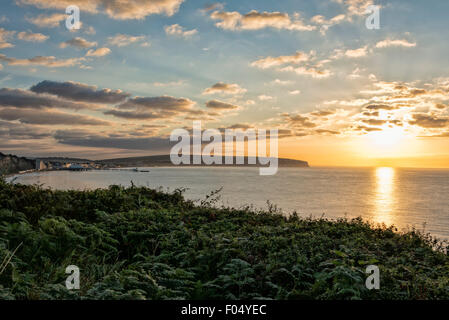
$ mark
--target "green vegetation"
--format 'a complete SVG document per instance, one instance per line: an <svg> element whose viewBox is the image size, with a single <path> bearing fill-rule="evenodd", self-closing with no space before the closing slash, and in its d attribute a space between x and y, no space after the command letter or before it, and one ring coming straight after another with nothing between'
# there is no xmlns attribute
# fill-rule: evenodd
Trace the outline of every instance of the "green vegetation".
<svg viewBox="0 0 449 320"><path fill-rule="evenodd" d="M265 212L253 212L248 209L213 208L215 194L197 206L183 198L181 190L169 194L146 188L112 186L106 190L82 191L50 191L37 186L12 185L0 180L0 299L449 299L449 258L446 245L416 231L400 234L393 228L373 226L359 219L332 221L282 217L273 206ZM65 267L76 264L81 270L81 290L68 291L65 287ZM370 264L378 265L381 273L381 289L369 291L365 287L365 267Z"/></svg>

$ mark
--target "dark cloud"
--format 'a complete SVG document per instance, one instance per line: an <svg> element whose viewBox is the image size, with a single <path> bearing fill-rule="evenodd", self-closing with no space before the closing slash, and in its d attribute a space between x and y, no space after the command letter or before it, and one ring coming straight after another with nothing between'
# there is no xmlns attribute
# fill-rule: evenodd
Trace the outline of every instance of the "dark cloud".
<svg viewBox="0 0 449 320"><path fill-rule="evenodd" d="M248 90L242 88L237 84L229 84L221 82L218 82L211 87L204 90L203 94L207 95L208 94L222 93L229 94L239 94L244 93Z"/></svg>
<svg viewBox="0 0 449 320"><path fill-rule="evenodd" d="M97 42L90 42L80 37L76 37L74 38L61 43L60 46L62 48L66 48L67 46L71 46L79 48L89 48L95 46L97 46Z"/></svg>
<svg viewBox="0 0 449 320"><path fill-rule="evenodd" d="M378 117L380 113L377 111L373 112L363 112L362 115L367 116Z"/></svg>
<svg viewBox="0 0 449 320"><path fill-rule="evenodd" d="M126 119L144 120L151 119L167 119L186 114L204 113L204 111L198 110L192 110L192 108L195 104L195 102L189 99L183 98L177 98L169 96L162 96L158 97L137 97L129 99L112 110L105 111L104 114Z"/></svg>
<svg viewBox="0 0 449 320"><path fill-rule="evenodd" d="M384 124L388 122L387 120L371 119L365 119L361 121L369 125L375 126L379 126Z"/></svg>
<svg viewBox="0 0 449 320"><path fill-rule="evenodd" d="M149 110L147 109L162 110L185 111L189 110L196 103L191 100L184 98L177 98L169 96L161 96L159 97L138 97L130 99L119 106L119 108L124 109L132 109Z"/></svg>
<svg viewBox="0 0 449 320"><path fill-rule="evenodd" d="M238 123L240 124L235 124L228 127L228 129L246 129L244 130L253 128L255 127L249 124L244 124Z"/></svg>
<svg viewBox="0 0 449 320"><path fill-rule="evenodd" d="M206 102L206 107L211 109L222 110L232 110L239 109L239 106L224 102L216 100L213 100Z"/></svg>
<svg viewBox="0 0 449 320"><path fill-rule="evenodd" d="M372 104L367 106L366 105L366 109L371 110L394 110L398 109L398 107L389 105L381 104Z"/></svg>
<svg viewBox="0 0 449 320"><path fill-rule="evenodd" d="M36 93L47 93L71 100L98 103L115 104L123 101L131 95L120 90L103 89L98 91L96 86L90 86L85 84L73 82L57 82L45 80L31 87L30 90Z"/></svg>
<svg viewBox="0 0 449 320"><path fill-rule="evenodd" d="M357 126L357 127L353 129L356 131L362 131L371 132L382 131L382 129L380 128L373 127L361 126Z"/></svg>
<svg viewBox="0 0 449 320"><path fill-rule="evenodd" d="M79 65L87 59L83 57L78 58L58 59L53 56L37 56L30 58L20 59L12 57L9 57L3 54L0 54L0 61L4 61L10 65L21 66L32 66L34 65L39 66L43 66L51 68L71 67Z"/></svg>
<svg viewBox="0 0 449 320"><path fill-rule="evenodd" d="M168 152L173 144L169 140L168 138L160 137L142 137L134 138L136 137L106 136L94 135L88 132L82 131L66 131L60 130L55 133L54 137L59 143L67 145L86 147L101 148L126 149L127 150L140 150L153 151Z"/></svg>
<svg viewBox="0 0 449 320"><path fill-rule="evenodd" d="M320 110L322 111L317 111L310 113L311 115L321 117L327 116L331 115L335 113L334 111L330 111Z"/></svg>
<svg viewBox="0 0 449 320"><path fill-rule="evenodd" d="M291 114L285 113L281 115L287 120L287 121L290 125L296 127L313 128L317 126L315 123L311 122L309 118L305 116L303 116L299 114Z"/></svg>
<svg viewBox="0 0 449 320"><path fill-rule="evenodd" d="M425 128L443 128L449 125L449 118L439 118L436 116L424 114L414 114L413 117L414 120L408 122L410 123L408 124L415 125Z"/></svg>
<svg viewBox="0 0 449 320"><path fill-rule="evenodd" d="M318 129L314 131L319 134L323 134L338 135L340 132L332 130L321 129Z"/></svg>
<svg viewBox="0 0 449 320"><path fill-rule="evenodd" d="M19 124L9 122L0 120L0 138L10 141L11 140L33 140L46 138L51 136L51 132L44 130L44 129L29 125Z"/></svg>
<svg viewBox="0 0 449 320"><path fill-rule="evenodd" d="M176 113L170 112L149 112L129 111L113 110L109 110L104 112L105 115L111 115L119 118L128 119L140 120L157 119L162 119L169 118L172 116L176 115Z"/></svg>
<svg viewBox="0 0 449 320"><path fill-rule="evenodd" d="M2 88L0 91L0 106L10 107L39 109L46 108L56 108L71 109L75 110L92 108L93 107L85 103L66 101L62 100L52 96L37 93L26 90L20 89L16 89Z"/></svg>
<svg viewBox="0 0 449 320"><path fill-rule="evenodd" d="M106 126L112 123L83 115L77 115L48 110L21 109L13 108L4 108L0 110L0 119L11 121L17 120L22 123L30 124L49 125L92 125L97 126L102 125Z"/></svg>

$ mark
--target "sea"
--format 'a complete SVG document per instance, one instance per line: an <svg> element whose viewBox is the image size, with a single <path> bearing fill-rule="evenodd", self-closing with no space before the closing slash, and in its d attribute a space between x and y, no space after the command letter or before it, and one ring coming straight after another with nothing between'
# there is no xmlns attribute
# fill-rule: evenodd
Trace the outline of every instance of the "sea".
<svg viewBox="0 0 449 320"><path fill-rule="evenodd" d="M449 240L449 170L441 169L381 168L327 168L323 167L303 168L280 168L275 176L260 176L258 168L242 167L157 167L138 169L149 172L137 172L131 169L86 171L80 172L58 171L38 172L14 176L9 178L13 183L34 184L59 190L75 189L82 190L86 189L105 188L113 184L127 186L144 186L170 192L183 188L185 197L199 204L213 193L213 205L240 208L250 206L256 210L275 208L287 216L295 212L300 216L331 219L360 217L376 224L394 225L401 231L416 229L443 240Z"/></svg>

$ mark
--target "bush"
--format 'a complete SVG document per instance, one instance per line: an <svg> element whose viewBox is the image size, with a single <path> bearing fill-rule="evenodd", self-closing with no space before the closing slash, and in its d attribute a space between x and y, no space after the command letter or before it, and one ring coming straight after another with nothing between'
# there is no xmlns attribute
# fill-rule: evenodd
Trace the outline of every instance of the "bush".
<svg viewBox="0 0 449 320"><path fill-rule="evenodd" d="M389 228L372 225L359 219L337 221L304 219L294 216L287 218L273 210L269 212L256 212L226 208L216 208L206 203L197 206L183 198L181 190L168 194L145 188L112 186L105 190L81 191L53 191L35 186L12 185L0 180L0 299L449 299L449 260L446 244L418 232L398 233L393 226ZM70 291L65 288L65 268L69 265L77 265L81 272L81 290ZM365 286L365 267L371 264L379 266L381 274L381 289L369 291Z"/></svg>

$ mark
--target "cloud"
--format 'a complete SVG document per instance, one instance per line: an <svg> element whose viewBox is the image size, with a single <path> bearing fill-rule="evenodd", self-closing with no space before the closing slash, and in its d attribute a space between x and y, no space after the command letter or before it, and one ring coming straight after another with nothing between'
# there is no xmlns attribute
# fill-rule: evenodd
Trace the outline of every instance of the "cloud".
<svg viewBox="0 0 449 320"><path fill-rule="evenodd" d="M33 17L26 18L27 21L39 27L58 27L61 21L65 20L67 16L64 14L56 13L54 14L48 15L44 15L42 14L38 16L33 18Z"/></svg>
<svg viewBox="0 0 449 320"><path fill-rule="evenodd" d="M108 126L112 124L106 121L82 115L77 115L65 113L57 111L43 110L36 111L35 109L2 108L0 111L0 118L4 120L13 121L17 120L22 123L42 125L81 125L104 126Z"/></svg>
<svg viewBox="0 0 449 320"><path fill-rule="evenodd" d="M160 96L158 97L137 97L128 99L127 101L119 105L114 110L108 110L103 113L106 115L111 115L119 118L140 120L149 119L167 119L183 115L184 114L194 113L192 107L196 104L192 100L184 98L177 98L169 96Z"/></svg>
<svg viewBox="0 0 449 320"><path fill-rule="evenodd" d="M316 132L315 133L322 134L337 135L341 133L339 131L324 129L318 129L314 131Z"/></svg>
<svg viewBox="0 0 449 320"><path fill-rule="evenodd" d="M320 25L320 33L324 35L329 28L334 25L336 25L346 20L347 16L343 14L339 14L328 20L323 16L321 15L317 15L313 17L312 16L311 22L315 24Z"/></svg>
<svg viewBox="0 0 449 320"><path fill-rule="evenodd" d="M288 94L293 95L298 95L302 92L299 90L293 90L288 92L290 93Z"/></svg>
<svg viewBox="0 0 449 320"><path fill-rule="evenodd" d="M86 54L86 56L99 57L105 56L111 53L111 51L109 48L103 47L104 48L92 49L88 50L88 51Z"/></svg>
<svg viewBox="0 0 449 320"><path fill-rule="evenodd" d="M381 104L372 104L365 107L365 108L369 110L393 110L398 109L398 107L389 105Z"/></svg>
<svg viewBox="0 0 449 320"><path fill-rule="evenodd" d="M357 49L349 50L348 49L345 53L346 56L350 58L357 58L366 56L368 52L368 50L367 46Z"/></svg>
<svg viewBox="0 0 449 320"><path fill-rule="evenodd" d="M362 70L358 67L356 67L352 72L352 73L347 76L347 78L352 79L357 79L361 78L361 72Z"/></svg>
<svg viewBox="0 0 449 320"><path fill-rule="evenodd" d="M258 98L260 101L266 101L273 100L273 97L271 96L266 95L262 94L264 95L259 95Z"/></svg>
<svg viewBox="0 0 449 320"><path fill-rule="evenodd" d="M119 118L127 119L140 120L160 119L164 119L172 117L175 114L171 112L147 112L137 111L133 110L133 111L111 110L109 110L104 112L105 115L110 115Z"/></svg>
<svg viewBox="0 0 449 320"><path fill-rule="evenodd" d="M313 17L312 16L311 22L321 25L331 25L339 23L344 20L346 16L344 14L340 14L328 20L323 16L321 15L317 15Z"/></svg>
<svg viewBox="0 0 449 320"><path fill-rule="evenodd" d="M216 117L221 115L221 113L217 111L207 111L198 109L196 110L191 110L189 111L184 119L187 120L201 120L205 121L212 120L217 120Z"/></svg>
<svg viewBox="0 0 449 320"><path fill-rule="evenodd" d="M296 128L300 127L303 128L313 128L317 126L315 123L311 122L309 117L303 116L299 114L295 114L283 113L282 115L289 125Z"/></svg>
<svg viewBox="0 0 449 320"><path fill-rule="evenodd" d="M258 30L268 28L291 30L300 31L310 31L316 29L316 26L305 25L303 21L298 19L292 20L287 13L275 12L260 12L254 10L244 15L237 12L213 11L210 16L214 20L220 20L216 24L217 27L225 30L230 30L234 31L239 30Z"/></svg>
<svg viewBox="0 0 449 320"><path fill-rule="evenodd" d="M155 82L152 84L156 87L164 87L181 86L183 85L187 82L184 80L178 80L178 81L160 82Z"/></svg>
<svg viewBox="0 0 449 320"><path fill-rule="evenodd" d="M279 67L285 65L289 65L282 68L278 69L279 71L294 72L300 75L305 75L310 76L314 78L326 78L332 75L331 71L326 69L322 70L320 69L318 64L313 63L315 52L306 53L298 51L295 55L287 56L281 56L275 57L269 56L265 58L252 62L251 66L260 68L261 69L266 69L274 67ZM306 64L306 66L295 67L295 66L302 63Z"/></svg>
<svg viewBox="0 0 449 320"><path fill-rule="evenodd" d="M17 34L17 38L20 40L32 42L44 42L50 37L41 33L35 33L22 31Z"/></svg>
<svg viewBox="0 0 449 320"><path fill-rule="evenodd" d="M320 110L312 112L310 114L317 117L324 117L335 114L335 111L327 110Z"/></svg>
<svg viewBox="0 0 449 320"><path fill-rule="evenodd" d="M10 43L6 42L0 42L0 49L2 49L14 47L14 45Z"/></svg>
<svg viewBox="0 0 449 320"><path fill-rule="evenodd" d="M407 47L405 48L415 47L417 43L413 43L408 41L404 39L393 40L391 39L387 39L382 41L381 41L376 44L376 48L398 47Z"/></svg>
<svg viewBox="0 0 449 320"><path fill-rule="evenodd" d="M196 104L192 100L184 98L177 98L169 96L162 96L158 97L137 97L130 99L124 103L119 106L119 108L124 109L132 109L134 108L144 110L162 110L185 111L189 110Z"/></svg>
<svg viewBox="0 0 449 320"><path fill-rule="evenodd" d="M374 119L364 119L361 121L369 125L376 126L380 126L385 124L389 121L386 120Z"/></svg>
<svg viewBox="0 0 449 320"><path fill-rule="evenodd" d="M310 55L303 52L298 51L295 55L287 56L281 56L275 57L269 56L265 58L255 61L251 63L251 66L263 69L272 68L272 67L281 66L287 64L299 64L302 62L308 61L310 59Z"/></svg>
<svg viewBox="0 0 449 320"><path fill-rule="evenodd" d="M352 22L355 15L356 16L362 16L368 14L367 10L368 6L373 5L375 1L371 0L332 0L338 3L345 7L345 14L339 14L330 19L326 19L323 15L317 15L311 18L311 22L315 24L320 26L320 33L324 35L329 28L333 26L341 23L345 21Z"/></svg>
<svg viewBox="0 0 449 320"><path fill-rule="evenodd" d="M59 97L77 101L80 101L96 103L115 104L123 101L131 95L120 90L103 89L99 91L96 86L90 86L85 84L74 82L57 82L46 80L31 87L30 90L36 93L46 93L58 96Z"/></svg>
<svg viewBox="0 0 449 320"><path fill-rule="evenodd" d="M370 117L372 116L374 117L378 117L380 115L379 111L371 112L364 111L366 112L362 112L362 115Z"/></svg>
<svg viewBox="0 0 449 320"><path fill-rule="evenodd" d="M198 33L197 29L187 30L186 30L178 24L174 24L172 25L163 27L167 35L177 36L181 36L185 38L189 38Z"/></svg>
<svg viewBox="0 0 449 320"><path fill-rule="evenodd" d="M214 3L212 4L207 5L201 10L204 12L206 12L218 10L223 10L224 6L222 3Z"/></svg>
<svg viewBox="0 0 449 320"><path fill-rule="evenodd" d="M15 31L10 31L3 29L5 28L0 28L0 49L14 47L14 45L6 41L15 35Z"/></svg>
<svg viewBox="0 0 449 320"><path fill-rule="evenodd" d="M0 54L0 61L4 61L10 65L23 66L28 66L32 65L50 67L50 68L69 67L73 66L80 65L82 61L85 61L85 58L80 58L58 59L53 56L37 56L32 58L24 59L18 59L5 56L7 55Z"/></svg>
<svg viewBox="0 0 449 320"><path fill-rule="evenodd" d="M77 110L84 109L92 109L96 106L89 105L84 103L68 101L59 99L56 97L44 94L38 94L28 90L18 89L2 88L0 91L0 106L6 107L27 108L41 109L44 108L57 108Z"/></svg>
<svg viewBox="0 0 449 320"><path fill-rule="evenodd" d="M0 120L0 137L5 137L7 141L14 140L36 140L50 137L51 133L47 130L30 125L25 124L21 124L5 121ZM23 146L23 142L21 144L17 146Z"/></svg>
<svg viewBox="0 0 449 320"><path fill-rule="evenodd" d="M141 20L150 15L157 14L163 14L170 16L177 12L184 0L50 0L16 0L20 4L33 5L33 6L44 9L50 9L65 10L66 7L70 5L76 5L81 8L84 12L92 13L104 13L113 19L123 20L134 19Z"/></svg>
<svg viewBox="0 0 449 320"><path fill-rule="evenodd" d="M240 108L239 106L224 102L216 100L213 100L206 102L206 107L211 109L220 110L235 110Z"/></svg>
<svg viewBox="0 0 449 320"><path fill-rule="evenodd" d="M349 16L361 16L366 14L367 7L374 4L374 0L332 0L338 3L343 4L346 8L348 17Z"/></svg>
<svg viewBox="0 0 449 320"><path fill-rule="evenodd" d="M293 83L293 81L285 80L276 79L270 82L271 84L280 85L288 85Z"/></svg>
<svg viewBox="0 0 449 320"><path fill-rule="evenodd" d="M314 67L307 68L305 67L301 67L295 68L291 66L290 66L283 68L279 70L282 71L294 72L299 75L303 75L310 76L313 78L317 78L317 79L330 77L330 76L334 74L329 70L326 69L322 70L318 69Z"/></svg>
<svg viewBox="0 0 449 320"><path fill-rule="evenodd" d="M140 36L134 36L123 34L117 34L111 37L108 37L108 43L112 45L120 47L127 46L134 43L141 43L141 46L149 46L150 44L149 42L145 41L146 37L142 35Z"/></svg>
<svg viewBox="0 0 449 320"><path fill-rule="evenodd" d="M218 94L216 93L225 94L240 94L245 93L248 91L246 89L242 88L237 84L227 84L222 82L218 82L211 87L204 90L202 94L205 95Z"/></svg>
<svg viewBox="0 0 449 320"><path fill-rule="evenodd" d="M97 42L90 42L83 38L79 37L76 37L74 38L61 43L59 46L61 48L66 48L67 46L71 46L79 48L88 48L92 47L97 46Z"/></svg>
<svg viewBox="0 0 449 320"><path fill-rule="evenodd" d="M249 129L254 128L254 126L250 124L242 123L237 123L239 124L235 124L227 127L226 129L241 129L245 130Z"/></svg>
<svg viewBox="0 0 449 320"><path fill-rule="evenodd" d="M445 138L449 137L449 131L445 132L444 132L440 134L434 135L424 136L422 137L429 138Z"/></svg>
<svg viewBox="0 0 449 320"><path fill-rule="evenodd" d="M159 151L164 152L168 152L172 145L168 138L160 137L144 137L140 138L126 137L104 136L93 134L87 131L75 130L59 130L55 133L54 137L59 143L68 145L77 146L99 148L107 148L131 150Z"/></svg>
<svg viewBox="0 0 449 320"><path fill-rule="evenodd" d="M375 132L382 131L382 129L381 128L371 127L362 126L358 126L353 130L360 131L371 132Z"/></svg>
<svg viewBox="0 0 449 320"><path fill-rule="evenodd" d="M412 125L416 125L425 128L443 128L449 126L449 118L446 117L442 118L438 118L437 116L424 114L414 114L413 116L413 120L408 122Z"/></svg>
<svg viewBox="0 0 449 320"><path fill-rule="evenodd" d="M85 35L86 34L91 35L95 35L96 33L96 31L94 27L90 26L88 27L84 30Z"/></svg>

